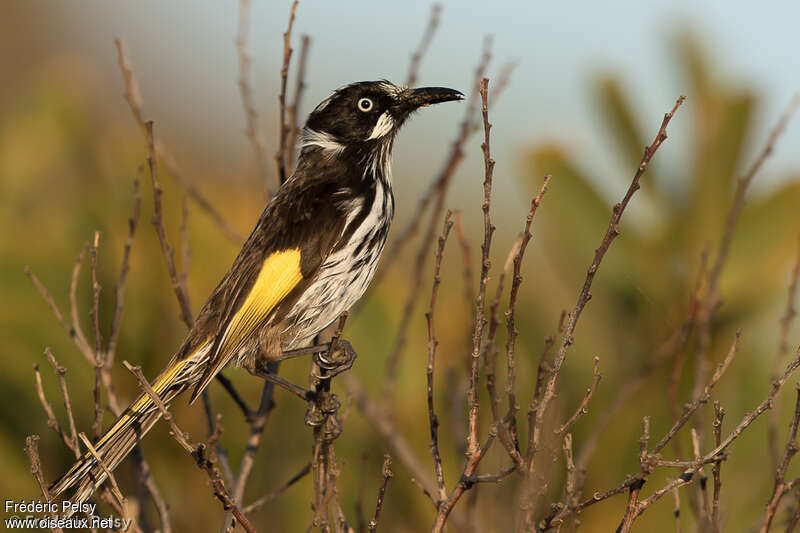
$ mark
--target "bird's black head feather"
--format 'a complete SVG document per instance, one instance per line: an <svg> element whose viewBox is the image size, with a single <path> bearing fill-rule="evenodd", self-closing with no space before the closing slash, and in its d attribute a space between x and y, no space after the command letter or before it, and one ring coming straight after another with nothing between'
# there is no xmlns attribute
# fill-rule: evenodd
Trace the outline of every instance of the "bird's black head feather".
<svg viewBox="0 0 800 533"><path fill-rule="evenodd" d="M389 141L412 112L420 107L445 101L460 100L463 96L460 92L451 89L437 88L409 89L401 86L397 86L386 80L353 83L337 90L311 113L306 123L306 129L325 136L331 141L343 145L374 141Z"/></svg>

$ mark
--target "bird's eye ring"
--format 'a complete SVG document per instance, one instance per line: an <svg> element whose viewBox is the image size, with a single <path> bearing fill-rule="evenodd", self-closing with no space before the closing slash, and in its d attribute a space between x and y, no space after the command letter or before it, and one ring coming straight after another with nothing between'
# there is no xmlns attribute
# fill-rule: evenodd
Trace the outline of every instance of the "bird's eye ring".
<svg viewBox="0 0 800 533"><path fill-rule="evenodd" d="M360 98L357 103L357 107L360 111L365 112L370 111L373 107L373 103L371 99L367 98Z"/></svg>

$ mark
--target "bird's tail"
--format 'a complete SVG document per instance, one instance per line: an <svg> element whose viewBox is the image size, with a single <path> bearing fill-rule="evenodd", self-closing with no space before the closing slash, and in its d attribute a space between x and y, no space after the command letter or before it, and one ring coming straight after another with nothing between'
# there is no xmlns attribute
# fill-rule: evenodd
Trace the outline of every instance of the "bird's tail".
<svg viewBox="0 0 800 533"><path fill-rule="evenodd" d="M107 471L112 472L132 450L161 416L161 412L148 394L142 392L129 407L124 410L111 426L93 446L97 455L87 452L62 476L51 484L49 491L52 500L61 499L63 494L71 489L75 489L69 498L74 505L87 501L108 477ZM174 358L151 386L167 406L175 397L192 385L194 380L189 377L195 374L190 367L195 367L195 361L188 359L178 360Z"/></svg>

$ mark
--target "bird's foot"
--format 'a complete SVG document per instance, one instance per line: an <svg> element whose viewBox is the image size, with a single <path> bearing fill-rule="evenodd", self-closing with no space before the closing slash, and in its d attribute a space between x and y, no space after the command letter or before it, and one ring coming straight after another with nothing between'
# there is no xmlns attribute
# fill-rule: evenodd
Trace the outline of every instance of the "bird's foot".
<svg viewBox="0 0 800 533"><path fill-rule="evenodd" d="M342 430L337 415L338 409L342 406L335 394L323 394L314 401L309 401L307 410L305 416L305 424L311 427L322 427L323 433L323 438L330 440L334 440L340 435Z"/></svg>
<svg viewBox="0 0 800 533"><path fill-rule="evenodd" d="M317 372L313 377L321 381L329 379L351 368L357 356L356 352L349 341L339 339L336 343L335 348L320 352L314 353L313 359Z"/></svg>

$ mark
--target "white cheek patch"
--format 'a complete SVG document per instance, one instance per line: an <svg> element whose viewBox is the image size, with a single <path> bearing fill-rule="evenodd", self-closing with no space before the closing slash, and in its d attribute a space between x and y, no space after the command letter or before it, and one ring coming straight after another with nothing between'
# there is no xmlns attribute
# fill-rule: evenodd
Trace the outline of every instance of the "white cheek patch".
<svg viewBox="0 0 800 533"><path fill-rule="evenodd" d="M377 139L384 136L393 130L395 123L389 112L385 111L379 118L370 135L367 140Z"/></svg>
<svg viewBox="0 0 800 533"><path fill-rule="evenodd" d="M301 140L300 149L313 146L321 148L326 153L330 155L335 155L343 151L345 146L340 143L336 142L332 136L326 133L316 131L305 127L301 136Z"/></svg>

